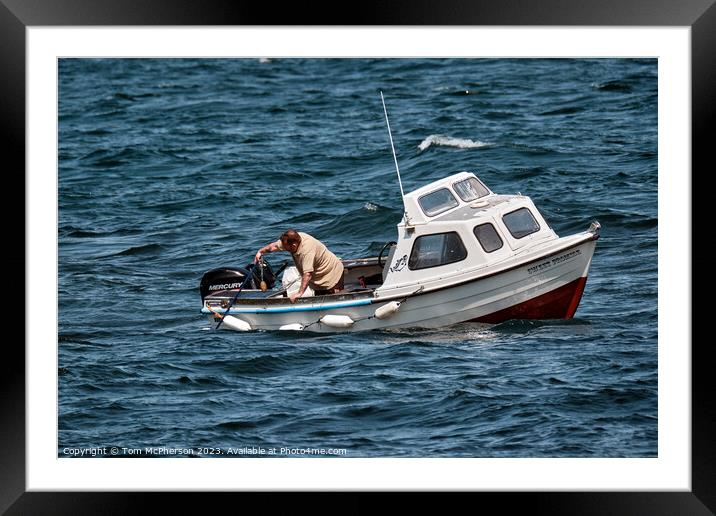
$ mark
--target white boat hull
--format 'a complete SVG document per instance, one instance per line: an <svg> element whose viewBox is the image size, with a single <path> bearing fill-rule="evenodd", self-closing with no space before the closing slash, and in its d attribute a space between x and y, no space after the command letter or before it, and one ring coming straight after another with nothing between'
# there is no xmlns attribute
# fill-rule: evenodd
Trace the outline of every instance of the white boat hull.
<svg viewBox="0 0 716 516"><path fill-rule="evenodd" d="M320 332L349 332L397 328L435 328L468 321L495 323L510 319L568 319L573 317L582 295L598 235L586 232L555 243L541 253L532 252L521 260L515 260L501 270L475 271L451 277L450 282L437 286L423 285L419 292L420 285L402 285L397 288L350 296L326 296L304 299L295 304L285 301L269 304L258 301L236 303L228 310L231 316L246 323L250 330L298 330ZM205 305L202 312L209 315L210 321L215 327L224 311L220 309L211 310ZM378 310L392 302L394 306ZM396 300L399 306L395 311Z"/></svg>

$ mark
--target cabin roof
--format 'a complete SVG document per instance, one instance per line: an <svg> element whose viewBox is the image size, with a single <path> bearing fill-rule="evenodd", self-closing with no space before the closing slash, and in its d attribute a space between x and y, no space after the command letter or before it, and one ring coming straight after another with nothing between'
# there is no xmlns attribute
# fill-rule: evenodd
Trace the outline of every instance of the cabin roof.
<svg viewBox="0 0 716 516"><path fill-rule="evenodd" d="M436 220L451 220L451 215L458 218L454 220L463 220L469 211L471 217L475 209L479 209L485 200L491 205L503 196L497 196L481 181L490 194L474 201L465 201L456 193L453 185L458 182L470 178L480 179L472 172L463 171L435 181L405 194L404 201L408 225L421 225ZM427 215L420 205L420 199L424 196L446 187L456 199L457 205L443 212L433 215ZM406 220L402 220L400 225L405 224ZM469 207L476 204L475 208Z"/></svg>
<svg viewBox="0 0 716 516"><path fill-rule="evenodd" d="M485 215L497 206L518 199L522 199L525 197L513 195L499 195L493 194L470 203L465 203L451 210L432 218L433 221L448 222L457 222L479 217Z"/></svg>

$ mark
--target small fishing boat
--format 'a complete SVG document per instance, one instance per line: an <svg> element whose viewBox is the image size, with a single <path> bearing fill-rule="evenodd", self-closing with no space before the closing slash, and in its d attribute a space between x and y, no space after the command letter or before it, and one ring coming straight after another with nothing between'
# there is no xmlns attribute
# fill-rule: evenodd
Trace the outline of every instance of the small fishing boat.
<svg viewBox="0 0 716 516"><path fill-rule="evenodd" d="M573 317L581 300L601 225L594 220L585 231L560 238L546 221L528 196L496 194L473 172L463 171L404 194L393 147L404 208L403 218L397 225L397 239L385 244L378 256L344 260L344 289L336 294L304 296L291 302L287 294L291 292L290 269L285 269L280 285L270 265L262 260L254 267L214 269L205 273L201 282L202 311L216 327L242 331L259 330L287 330L325 332L349 332L394 328L436 328L464 322L497 323L511 319L569 319Z"/></svg>

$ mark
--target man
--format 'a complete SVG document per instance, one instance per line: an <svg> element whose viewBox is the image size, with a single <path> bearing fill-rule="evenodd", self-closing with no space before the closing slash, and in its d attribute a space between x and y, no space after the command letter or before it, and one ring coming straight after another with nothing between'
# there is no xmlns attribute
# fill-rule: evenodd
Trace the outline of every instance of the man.
<svg viewBox="0 0 716 516"><path fill-rule="evenodd" d="M341 261L319 241L309 234L289 229L281 236L279 240L262 247L256 254L254 261L256 264L261 258L262 254L279 251L286 251L291 253L295 264L301 277L301 285L299 290L290 296L291 303L302 296L309 285L313 288L317 295L331 294L340 292L343 288L343 280L344 268Z"/></svg>

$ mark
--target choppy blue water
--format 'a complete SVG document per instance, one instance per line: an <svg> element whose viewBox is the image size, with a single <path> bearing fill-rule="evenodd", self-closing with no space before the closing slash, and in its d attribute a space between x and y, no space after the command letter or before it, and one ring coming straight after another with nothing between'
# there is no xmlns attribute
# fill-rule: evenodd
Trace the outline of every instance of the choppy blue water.
<svg viewBox="0 0 716 516"><path fill-rule="evenodd" d="M657 447L657 61L620 59L387 59L357 60L62 59L59 63L59 456L68 456L67 448L99 447L188 449L203 456L232 448L237 457L262 448L283 456L301 456L299 449L345 450L345 457L655 457ZM385 242L395 238L402 207L378 90L384 90L405 191L462 170L474 171L494 192L529 194L560 236L583 230L596 218L603 227L582 301L573 321L513 321L493 326L467 324L436 330L324 335L286 332L214 332L200 312L199 281L204 271L223 265L247 265L257 249L291 227L314 234L342 258L375 256ZM289 255L268 255L277 266Z"/></svg>

